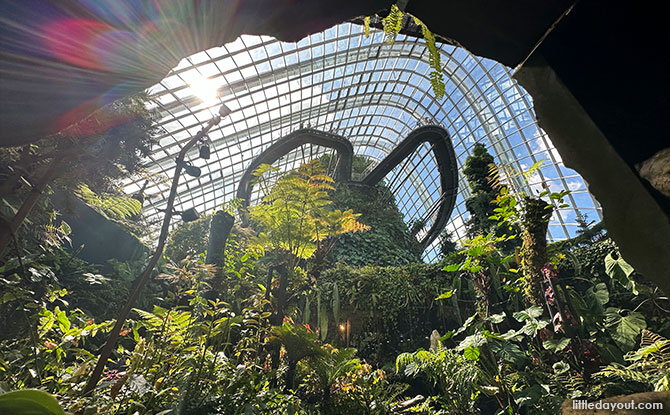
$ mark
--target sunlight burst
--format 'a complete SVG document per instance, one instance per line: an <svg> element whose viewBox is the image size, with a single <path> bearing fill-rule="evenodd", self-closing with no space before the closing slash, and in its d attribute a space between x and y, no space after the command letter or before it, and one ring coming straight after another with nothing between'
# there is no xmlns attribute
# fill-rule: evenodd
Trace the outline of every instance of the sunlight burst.
<svg viewBox="0 0 670 415"><path fill-rule="evenodd" d="M193 94L199 98L205 105L211 105L215 103L218 97L218 87L216 82L212 79L201 77L192 80L188 85Z"/></svg>

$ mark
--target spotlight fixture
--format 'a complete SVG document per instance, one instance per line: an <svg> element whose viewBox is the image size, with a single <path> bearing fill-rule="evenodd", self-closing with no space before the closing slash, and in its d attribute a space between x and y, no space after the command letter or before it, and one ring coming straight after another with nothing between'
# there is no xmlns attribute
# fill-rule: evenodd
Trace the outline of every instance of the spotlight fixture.
<svg viewBox="0 0 670 415"><path fill-rule="evenodd" d="M190 208L178 214L180 214L181 215L183 222L191 222L196 220L199 218L199 214L195 208Z"/></svg>
<svg viewBox="0 0 670 415"><path fill-rule="evenodd" d="M209 159L210 157L211 151L210 147L211 145L211 141L208 136L204 136L202 140L200 141L199 146L199 157L203 159Z"/></svg>
<svg viewBox="0 0 670 415"><path fill-rule="evenodd" d="M189 162L184 161L182 167L187 174L193 177L199 177L201 174L201 170L199 167L195 166Z"/></svg>
<svg viewBox="0 0 670 415"><path fill-rule="evenodd" d="M219 115L223 118L229 115L232 111L224 104L223 103L219 109Z"/></svg>

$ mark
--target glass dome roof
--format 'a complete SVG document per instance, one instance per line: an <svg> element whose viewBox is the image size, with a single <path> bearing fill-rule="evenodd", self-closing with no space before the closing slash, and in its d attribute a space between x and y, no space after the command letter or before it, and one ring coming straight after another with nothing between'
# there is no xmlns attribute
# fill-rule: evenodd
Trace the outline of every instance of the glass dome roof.
<svg viewBox="0 0 670 415"><path fill-rule="evenodd" d="M428 123L441 125L449 131L456 155L459 173L459 192L454 209L446 227L457 240L465 237L465 222L469 216L464 203L470 190L460 170L475 143L483 143L499 163L523 172L537 161L545 160L544 165L526 182L514 181L515 190L535 194L544 187L553 191L572 190L565 202L570 206L557 210L551 219L548 240L561 240L575 235L577 210L592 220L601 220L601 209L577 173L565 167L547 135L537 125L531 98L512 78L511 69L491 60L476 57L463 48L447 44L439 44L446 93L442 100L436 100L429 81L428 51L422 39L399 34L393 44L386 43L383 32L373 29L367 38L361 25L345 23L307 37L296 43L281 42L266 36L242 36L232 43L200 52L182 60L161 82L148 90L165 132L144 165L150 176L145 192L145 216L150 223L159 223L159 209L164 209L177 152L225 103L233 112L208 134L213 144L211 159L199 159L197 149L190 151L186 158L203 171L198 178L185 175L181 178L175 205L179 211L194 207L200 212L210 212L236 196L238 181L253 159L271 144L294 130L307 126L347 137L354 146L354 153L379 162L417 126ZM423 220L430 223L442 194L435 159L428 144L424 144L385 178L406 221ZM287 169L332 150L324 147L305 145L289 153L275 164ZM135 193L143 186L145 176L126 183L125 192ZM425 260L437 258L439 237L424 252Z"/></svg>

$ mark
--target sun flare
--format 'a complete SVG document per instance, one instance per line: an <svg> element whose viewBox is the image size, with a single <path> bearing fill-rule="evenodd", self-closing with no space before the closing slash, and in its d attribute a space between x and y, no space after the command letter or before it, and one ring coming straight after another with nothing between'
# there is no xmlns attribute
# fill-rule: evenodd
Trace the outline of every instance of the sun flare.
<svg viewBox="0 0 670 415"><path fill-rule="evenodd" d="M199 98L205 105L210 105L215 103L218 97L218 86L216 82L212 79L202 77L194 79L189 83L189 87L193 94Z"/></svg>

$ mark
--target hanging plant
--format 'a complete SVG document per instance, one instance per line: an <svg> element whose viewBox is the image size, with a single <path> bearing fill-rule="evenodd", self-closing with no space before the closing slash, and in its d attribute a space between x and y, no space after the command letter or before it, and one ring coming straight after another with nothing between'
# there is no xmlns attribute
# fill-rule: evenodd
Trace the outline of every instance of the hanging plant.
<svg viewBox="0 0 670 415"><path fill-rule="evenodd" d="M401 32L404 14L411 17L416 25L421 28L422 35L429 52L429 64L432 70L429 76L432 88L435 95L436 99L440 100L444 98L445 90L444 80L442 72L440 55L439 50L436 44L435 36L421 20L411 14L401 11L397 5L393 4L388 15L381 19L382 26L384 33L385 43L392 44L397 36ZM371 17L366 15L363 19L364 32L366 39L370 34L370 29Z"/></svg>

